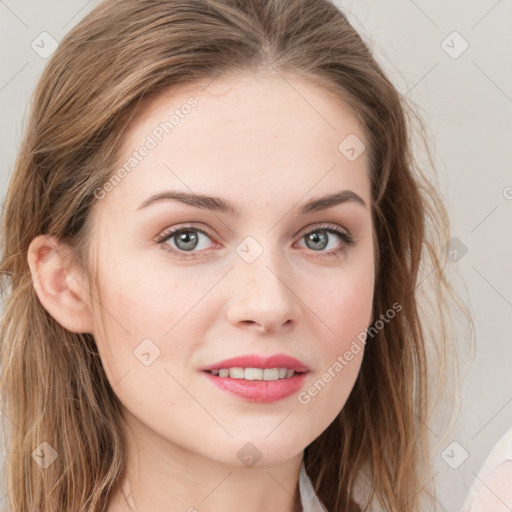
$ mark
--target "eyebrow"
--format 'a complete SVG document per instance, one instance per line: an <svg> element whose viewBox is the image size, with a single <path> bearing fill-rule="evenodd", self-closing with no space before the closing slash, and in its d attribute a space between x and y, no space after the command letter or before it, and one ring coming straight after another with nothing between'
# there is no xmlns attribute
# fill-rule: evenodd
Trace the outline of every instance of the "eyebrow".
<svg viewBox="0 0 512 512"><path fill-rule="evenodd" d="M170 190L158 193L151 196L142 203L137 209L139 210L147 207L152 204L167 200L173 200L199 208L223 213L234 216L240 216L240 210L235 203L222 198L186 192ZM299 212L302 215L325 210L344 203L351 202L355 203L367 208L365 201L357 194L350 190L343 190L318 198L314 198L301 206Z"/></svg>

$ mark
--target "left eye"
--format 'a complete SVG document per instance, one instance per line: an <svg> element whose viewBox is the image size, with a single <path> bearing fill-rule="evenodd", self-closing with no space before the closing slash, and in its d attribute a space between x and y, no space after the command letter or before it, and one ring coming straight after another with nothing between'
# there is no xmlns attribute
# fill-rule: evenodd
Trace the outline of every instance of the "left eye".
<svg viewBox="0 0 512 512"><path fill-rule="evenodd" d="M156 240L157 243L164 245L164 249L169 251L180 258L190 258L197 257L196 252L208 248L208 244L200 248L202 238L212 239L208 232L201 228L194 226L187 226L179 228L171 228L160 235ZM355 243L349 233L342 230L336 226L320 226L303 234L300 239L305 239L306 246L314 252L320 252L320 256L327 256L345 252ZM336 235L341 242L329 248L330 239L329 235ZM168 241L172 241L173 245L169 245Z"/></svg>
<svg viewBox="0 0 512 512"><path fill-rule="evenodd" d="M326 249L329 244L329 239L333 239L327 235L329 234L336 234L338 238L340 238L346 243L348 243L348 239L346 234L336 229L330 228L318 228L307 233L300 238L305 240L306 246L313 250L322 250ZM334 243L326 253L335 252L339 244Z"/></svg>

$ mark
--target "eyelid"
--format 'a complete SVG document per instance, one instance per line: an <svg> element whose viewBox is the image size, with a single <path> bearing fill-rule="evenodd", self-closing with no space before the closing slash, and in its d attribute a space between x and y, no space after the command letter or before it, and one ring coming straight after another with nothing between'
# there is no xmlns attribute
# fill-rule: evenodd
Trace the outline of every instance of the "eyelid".
<svg viewBox="0 0 512 512"><path fill-rule="evenodd" d="M294 237L299 236L303 236L308 233L312 231L324 229L338 229L344 233L351 238L351 233L345 228L339 225L334 223L324 222L320 222L318 223L314 223L307 226L298 231Z"/></svg>

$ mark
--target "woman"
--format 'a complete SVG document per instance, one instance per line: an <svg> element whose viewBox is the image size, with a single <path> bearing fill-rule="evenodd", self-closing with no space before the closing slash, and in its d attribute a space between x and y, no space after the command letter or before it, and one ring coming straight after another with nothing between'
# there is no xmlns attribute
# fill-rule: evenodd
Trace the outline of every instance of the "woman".
<svg viewBox="0 0 512 512"><path fill-rule="evenodd" d="M448 301L454 298L443 269L449 230L443 203L414 162L403 100L384 74L361 39L334 4L317 0L194 0L106 0L85 17L61 43L47 65L35 92L31 115L7 195L3 216L1 275L10 287L2 320L1 392L9 449L7 470L12 511L240 510L373 510L412 511L434 502L430 487L428 425L437 383L442 382L449 345ZM433 286L431 296L418 296L425 280Z"/></svg>

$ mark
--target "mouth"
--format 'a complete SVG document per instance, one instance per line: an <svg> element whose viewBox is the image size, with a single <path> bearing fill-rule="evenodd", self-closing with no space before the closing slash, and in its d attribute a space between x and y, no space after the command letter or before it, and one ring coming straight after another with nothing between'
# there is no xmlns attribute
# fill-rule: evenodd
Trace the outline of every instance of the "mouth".
<svg viewBox="0 0 512 512"><path fill-rule="evenodd" d="M268 357L264 357L256 355L251 355L228 359L202 369L203 374L218 388L238 396L246 401L263 403L274 402L287 397L297 392L303 387L309 368L299 360L283 354L278 354Z"/></svg>
<svg viewBox="0 0 512 512"><path fill-rule="evenodd" d="M308 373L304 371L300 372L289 368L253 368L234 367L230 368L225 368L209 370L204 370L205 372L218 377L244 380L249 381L274 381L288 379L296 375Z"/></svg>

